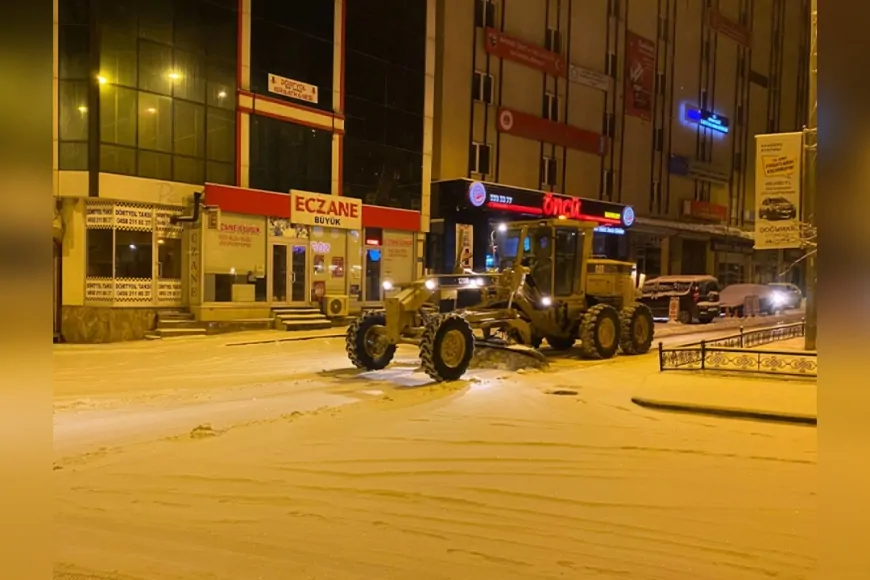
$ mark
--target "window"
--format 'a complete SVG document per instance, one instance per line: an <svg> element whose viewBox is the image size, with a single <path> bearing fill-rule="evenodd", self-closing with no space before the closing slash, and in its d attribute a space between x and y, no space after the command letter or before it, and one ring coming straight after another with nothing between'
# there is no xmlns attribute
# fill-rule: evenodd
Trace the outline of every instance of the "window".
<svg viewBox="0 0 870 580"><path fill-rule="evenodd" d="M310 128L305 126L268 117L251 115L250 187L270 191L288 192L292 189L296 189L331 194L332 168L332 135L330 131Z"/></svg>
<svg viewBox="0 0 870 580"><path fill-rule="evenodd" d="M87 229L87 277L98 278L112 278L114 270L113 245L113 230L109 229Z"/></svg>
<svg viewBox="0 0 870 580"><path fill-rule="evenodd" d="M486 175L490 173L490 168L491 146L486 144L478 143L472 143L470 150L469 166L472 173L476 173L482 175Z"/></svg>
<svg viewBox="0 0 870 580"><path fill-rule="evenodd" d="M493 28L495 25L495 2L492 0L476 0L475 7L475 26L482 27Z"/></svg>
<svg viewBox="0 0 870 580"><path fill-rule="evenodd" d="M59 148L59 169L64 170L87 170L88 112L87 81L70 81L60 80L58 84L59 96L59 122L58 126Z"/></svg>
<svg viewBox="0 0 870 580"><path fill-rule="evenodd" d="M582 246L583 234L572 229L562 228L557 228L555 234L555 245L554 296L567 296L574 293L577 282L576 270L577 266L577 256L582 253Z"/></svg>
<svg viewBox="0 0 870 580"><path fill-rule="evenodd" d="M475 70L473 79L472 94L474 100L490 104L494 102L493 93L493 79L492 75Z"/></svg>
<svg viewBox="0 0 870 580"><path fill-rule="evenodd" d="M561 53L561 32L557 29L548 28L546 32L545 47L548 50L557 53Z"/></svg>
<svg viewBox="0 0 870 580"><path fill-rule="evenodd" d="M158 257L157 270L158 278L163 279L181 279L182 267L182 240L179 238L172 238L162 239L158 239Z"/></svg>
<svg viewBox="0 0 870 580"><path fill-rule="evenodd" d="M152 254L153 246L153 233L149 231L139 231L115 230L115 278L153 278Z"/></svg>
<svg viewBox="0 0 870 580"><path fill-rule="evenodd" d="M558 164L556 159L552 157L543 157L541 163L541 181L542 185L546 185L552 187L557 184L557 170Z"/></svg>
<svg viewBox="0 0 870 580"><path fill-rule="evenodd" d="M559 117L559 100L557 95L547 92L544 97L543 118L553 121L558 121Z"/></svg>

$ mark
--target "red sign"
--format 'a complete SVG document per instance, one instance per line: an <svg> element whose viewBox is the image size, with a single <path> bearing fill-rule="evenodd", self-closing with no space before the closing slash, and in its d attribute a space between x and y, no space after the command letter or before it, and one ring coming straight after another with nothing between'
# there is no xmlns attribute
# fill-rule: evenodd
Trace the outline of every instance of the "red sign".
<svg viewBox="0 0 870 580"><path fill-rule="evenodd" d="M501 107L498 112L497 127L500 132L528 139L546 142L598 155L603 155L607 144L607 138L597 133L581 129L570 125L559 123L524 113Z"/></svg>
<svg viewBox="0 0 870 580"><path fill-rule="evenodd" d="M291 190L291 201L292 209L291 214L293 223L316 226L327 226L348 229L361 229L362 203L359 199Z"/></svg>
<svg viewBox="0 0 870 580"><path fill-rule="evenodd" d="M544 216L559 217L581 220L583 215L581 211L582 206L582 202L580 198L570 197L560 197L556 196L551 193L545 193L542 207Z"/></svg>
<svg viewBox="0 0 870 580"><path fill-rule="evenodd" d="M567 75L567 68L561 56L540 46L534 45L491 28L486 28L485 49L487 53L500 58L514 61L539 70L549 75L563 77Z"/></svg>
<svg viewBox="0 0 870 580"><path fill-rule="evenodd" d="M627 30L626 39L625 110L625 114L647 121L652 121L652 106L656 69L656 47L655 42Z"/></svg>
<svg viewBox="0 0 870 580"><path fill-rule="evenodd" d="M698 219L720 222L727 220L728 211L728 207L708 202L692 200L685 200L683 210L684 215Z"/></svg>
<svg viewBox="0 0 870 580"><path fill-rule="evenodd" d="M752 36L750 29L732 20L727 18L715 9L709 9L708 14L708 26L715 31L728 37L740 44L746 47L751 47Z"/></svg>

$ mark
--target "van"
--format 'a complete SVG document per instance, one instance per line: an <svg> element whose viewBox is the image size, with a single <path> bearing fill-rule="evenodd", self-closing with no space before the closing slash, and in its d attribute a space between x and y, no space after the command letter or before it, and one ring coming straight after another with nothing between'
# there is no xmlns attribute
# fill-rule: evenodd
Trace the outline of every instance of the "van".
<svg viewBox="0 0 870 580"><path fill-rule="evenodd" d="M682 276L663 276L646 281L642 288L640 301L651 309L654 319L669 319L671 298L679 298L677 321L686 324L696 322L707 325L720 315L719 293L720 289L718 279L710 275Z"/></svg>

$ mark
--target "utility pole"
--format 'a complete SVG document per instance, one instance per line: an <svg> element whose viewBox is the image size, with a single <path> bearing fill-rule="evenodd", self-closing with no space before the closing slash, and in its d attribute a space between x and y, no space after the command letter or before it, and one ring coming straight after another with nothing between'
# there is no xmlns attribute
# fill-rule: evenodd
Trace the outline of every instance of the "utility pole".
<svg viewBox="0 0 870 580"><path fill-rule="evenodd" d="M810 46L808 80L808 114L807 125L804 131L804 200L803 204L804 220L815 235L815 247L808 250L812 253L806 258L806 311L805 350L816 350L817 328L817 260L818 238L817 221L815 217L816 195L816 165L818 137L817 132L817 11L817 0L810 0Z"/></svg>

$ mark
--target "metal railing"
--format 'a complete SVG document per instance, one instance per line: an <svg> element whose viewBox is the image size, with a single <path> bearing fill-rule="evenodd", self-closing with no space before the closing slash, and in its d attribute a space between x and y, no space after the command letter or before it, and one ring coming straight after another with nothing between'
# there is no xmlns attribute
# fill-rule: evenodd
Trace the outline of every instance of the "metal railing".
<svg viewBox="0 0 870 580"><path fill-rule="evenodd" d="M756 330L746 331L741 327L739 334L673 347L665 347L659 342L659 355L660 371L670 371L715 370L813 377L817 376L817 356L816 352L756 350L752 348L762 345L804 336L805 330L805 320L797 323Z"/></svg>

